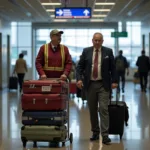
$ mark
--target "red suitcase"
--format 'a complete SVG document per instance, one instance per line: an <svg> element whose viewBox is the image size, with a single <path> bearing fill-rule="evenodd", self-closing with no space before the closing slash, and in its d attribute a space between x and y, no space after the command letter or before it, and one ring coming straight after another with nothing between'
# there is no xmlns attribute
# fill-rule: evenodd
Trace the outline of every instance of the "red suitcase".
<svg viewBox="0 0 150 150"><path fill-rule="evenodd" d="M25 110L55 110L57 111L66 109L66 103L67 105L66 101L68 100L68 96L65 94L23 94L21 98L22 100L22 109Z"/></svg>
<svg viewBox="0 0 150 150"><path fill-rule="evenodd" d="M75 82L71 82L70 84L69 82L70 93L72 94L76 94L77 92L77 87Z"/></svg>
<svg viewBox="0 0 150 150"><path fill-rule="evenodd" d="M68 94L68 83L64 81L60 80L26 80L28 81L24 81L23 86L23 93L27 94L28 93L40 93L38 94L43 93L64 93Z"/></svg>

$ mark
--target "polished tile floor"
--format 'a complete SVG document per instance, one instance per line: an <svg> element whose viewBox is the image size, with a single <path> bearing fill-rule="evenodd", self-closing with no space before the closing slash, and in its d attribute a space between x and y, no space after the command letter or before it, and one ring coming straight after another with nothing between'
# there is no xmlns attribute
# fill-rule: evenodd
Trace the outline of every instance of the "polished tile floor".
<svg viewBox="0 0 150 150"><path fill-rule="evenodd" d="M127 83L125 93L124 95L120 94L120 100L125 100L129 108L130 117L129 122L129 126L124 128L125 129L122 141L119 140L119 136L115 135L116 136L110 135L112 141L111 145L102 145L101 140L94 142L89 142L89 138L91 135L90 129L89 114L87 106L87 103L83 104L81 100L79 100L75 97L76 98L71 98L70 103L70 132L72 132L74 140L72 145L68 141L65 147L62 147L61 144L57 147L50 145L46 142L38 142L38 148L33 148L32 142L28 142L26 149L29 150L38 150L36 149L45 150L58 150L56 149L63 150L150 150L150 91L148 90L146 94L141 92L138 84L135 88L133 83ZM22 143L20 139L20 127L22 126L21 121L21 112L20 96L19 92L13 91L8 91L4 90L4 91L0 93L0 150L23 150Z"/></svg>

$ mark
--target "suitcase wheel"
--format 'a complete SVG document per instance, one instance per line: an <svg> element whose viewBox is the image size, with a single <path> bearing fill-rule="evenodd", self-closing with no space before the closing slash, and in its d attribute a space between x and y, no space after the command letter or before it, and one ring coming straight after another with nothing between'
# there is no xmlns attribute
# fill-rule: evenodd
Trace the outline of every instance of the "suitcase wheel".
<svg viewBox="0 0 150 150"><path fill-rule="evenodd" d="M74 134L70 133L70 138L69 138L71 145L73 141L73 135Z"/></svg>
<svg viewBox="0 0 150 150"><path fill-rule="evenodd" d="M65 146L65 142L62 142L62 146Z"/></svg>
<svg viewBox="0 0 150 150"><path fill-rule="evenodd" d="M33 141L33 148L37 148L37 142L35 141Z"/></svg>

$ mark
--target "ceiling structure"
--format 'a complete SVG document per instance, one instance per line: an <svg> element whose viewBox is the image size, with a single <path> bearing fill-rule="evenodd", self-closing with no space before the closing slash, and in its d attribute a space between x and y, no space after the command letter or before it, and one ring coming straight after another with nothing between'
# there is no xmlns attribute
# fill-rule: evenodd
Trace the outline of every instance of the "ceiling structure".
<svg viewBox="0 0 150 150"><path fill-rule="evenodd" d="M0 18L2 18L9 21L21 21L42 22L56 22L63 21L62 19L55 19L54 14L54 12L55 8L60 7L91 7L92 9L92 18L90 19L65 19L64 21L71 22L90 22L93 20L96 22L102 22L100 21L108 22L129 21L144 21L150 20L150 0L0 0ZM97 5L97 3L115 3L112 5ZM44 3L51 3L53 4L51 5L41 5ZM55 5L52 3L59 3L59 4ZM47 11L50 9L51 12Z"/></svg>

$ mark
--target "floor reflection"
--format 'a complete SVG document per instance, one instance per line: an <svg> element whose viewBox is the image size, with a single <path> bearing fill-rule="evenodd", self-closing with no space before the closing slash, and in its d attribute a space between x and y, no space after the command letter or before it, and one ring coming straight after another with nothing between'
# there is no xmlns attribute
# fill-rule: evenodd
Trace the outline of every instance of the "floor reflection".
<svg viewBox="0 0 150 150"><path fill-rule="evenodd" d="M68 141L63 148L60 142L59 147L48 147L50 146L48 142L38 142L38 148L33 148L33 142L28 142L27 146L27 150L35 150L39 149L44 150L85 150L150 150L150 143L149 145L150 137L150 116L149 118L150 110L150 91L147 91L147 93L142 93L138 84L135 88L131 82L126 84L125 94L120 93L119 101L125 101L129 108L129 116L130 114L129 122L129 126L125 128L122 142L120 142L118 135L111 135L112 142L111 145L103 145L101 140L94 142L90 142L89 138L91 137L90 124L89 113L88 109L87 102L83 104L82 100L75 97L70 99L70 130L73 134L74 140L72 145ZM5 91L0 93L0 150L23 150L22 145L20 138L20 129L22 125L21 122L21 113L22 113L20 100L20 96L19 92L13 91ZM113 100L115 100L115 91L113 91Z"/></svg>

